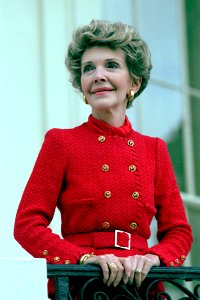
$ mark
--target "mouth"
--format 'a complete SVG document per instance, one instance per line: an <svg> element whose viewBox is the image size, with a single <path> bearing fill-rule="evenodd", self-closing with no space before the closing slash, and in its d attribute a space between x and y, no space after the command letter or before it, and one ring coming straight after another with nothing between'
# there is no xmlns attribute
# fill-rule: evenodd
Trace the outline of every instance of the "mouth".
<svg viewBox="0 0 200 300"><path fill-rule="evenodd" d="M103 87L98 87L100 88L93 89L91 92L91 94L98 95L102 95L108 93L106 92L110 92L114 90L113 88Z"/></svg>

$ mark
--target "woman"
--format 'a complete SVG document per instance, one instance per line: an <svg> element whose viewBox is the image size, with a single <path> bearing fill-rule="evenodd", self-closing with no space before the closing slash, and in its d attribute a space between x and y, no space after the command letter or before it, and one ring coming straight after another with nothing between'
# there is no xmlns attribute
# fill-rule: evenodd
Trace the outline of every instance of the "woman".
<svg viewBox="0 0 200 300"><path fill-rule="evenodd" d="M82 92L85 103L91 106L91 114L86 122L74 129L53 129L47 132L46 136L32 173L25 189L16 217L14 233L16 239L29 253L38 258L45 257L48 263L69 264L97 264L103 269L103 282L108 286L117 286L121 282L139 287L152 266L180 266L184 261L191 247L192 239L191 229L188 223L165 142L160 139L145 136L133 130L126 114L126 108L130 107L133 101L147 86L152 66L148 47L133 27L118 23L111 23L104 21L93 21L88 25L78 28L75 32L66 57L66 64L70 72L72 85ZM56 207L60 209L62 221L62 238L52 232L48 227L53 217ZM154 215L158 223L158 244L148 248L147 240L150 236L150 225Z"/></svg>

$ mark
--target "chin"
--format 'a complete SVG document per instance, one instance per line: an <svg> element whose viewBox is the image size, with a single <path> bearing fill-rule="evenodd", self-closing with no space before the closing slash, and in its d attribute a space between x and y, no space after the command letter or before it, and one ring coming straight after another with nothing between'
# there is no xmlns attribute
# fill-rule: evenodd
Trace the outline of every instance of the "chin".
<svg viewBox="0 0 200 300"><path fill-rule="evenodd" d="M115 99L113 102L111 99L105 98L101 98L103 99L98 99L94 101L92 101L95 107L100 107L100 106L104 107L102 106L107 107L112 107L117 105L119 103L116 103Z"/></svg>
<svg viewBox="0 0 200 300"><path fill-rule="evenodd" d="M95 109L102 110L111 109L115 107L115 105L111 105L110 103L102 103L97 105L91 106Z"/></svg>

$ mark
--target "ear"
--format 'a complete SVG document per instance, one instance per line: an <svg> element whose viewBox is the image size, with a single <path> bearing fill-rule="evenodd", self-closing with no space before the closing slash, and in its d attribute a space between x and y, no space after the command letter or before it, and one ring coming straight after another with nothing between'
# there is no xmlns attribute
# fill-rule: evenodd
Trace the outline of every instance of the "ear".
<svg viewBox="0 0 200 300"><path fill-rule="evenodd" d="M137 93L141 86L142 80L141 78L137 79L134 79L132 82L132 87L131 88L133 89L134 93Z"/></svg>

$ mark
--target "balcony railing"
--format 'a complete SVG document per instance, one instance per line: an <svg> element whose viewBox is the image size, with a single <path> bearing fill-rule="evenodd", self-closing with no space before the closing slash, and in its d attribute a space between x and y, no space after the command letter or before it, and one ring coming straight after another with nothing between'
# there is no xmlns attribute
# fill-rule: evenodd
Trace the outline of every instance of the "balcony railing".
<svg viewBox="0 0 200 300"><path fill-rule="evenodd" d="M117 300L121 299L144 300L149 300L149 293L158 282L164 282L165 286L165 291L154 296L157 300L161 299L172 300L200 300L200 268L196 267L153 267L150 271L147 277L145 287L144 296L140 297L134 286L127 286L123 284L116 288L109 288L102 283L102 274L101 270L98 266L92 265L47 265L48 278L54 278L56 300L64 300L73 299L72 292L70 286L79 286L79 300L88 300L92 299L97 300Z"/></svg>

